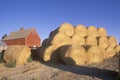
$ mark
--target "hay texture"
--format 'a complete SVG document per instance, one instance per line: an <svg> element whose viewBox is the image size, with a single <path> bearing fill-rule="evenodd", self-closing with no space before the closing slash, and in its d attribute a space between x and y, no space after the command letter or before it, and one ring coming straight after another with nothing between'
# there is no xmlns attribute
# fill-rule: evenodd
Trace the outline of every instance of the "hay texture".
<svg viewBox="0 0 120 80"><path fill-rule="evenodd" d="M101 27L99 28L98 29L98 34L101 38L102 36L105 37L107 36L107 32L105 28Z"/></svg>
<svg viewBox="0 0 120 80"><path fill-rule="evenodd" d="M71 43L71 41L70 37L69 37L62 33L59 33L55 35L50 41L50 45L55 45L59 46L66 45Z"/></svg>
<svg viewBox="0 0 120 80"><path fill-rule="evenodd" d="M75 28L75 35L80 35L78 36L86 37L87 35L87 28L83 25L77 25Z"/></svg>
<svg viewBox="0 0 120 80"><path fill-rule="evenodd" d="M74 35L74 28L71 24L67 23L64 23L58 28L58 32L62 33L68 36L69 36L69 37Z"/></svg>
<svg viewBox="0 0 120 80"><path fill-rule="evenodd" d="M89 26L88 29L87 33L88 31L87 35L90 36L98 37L98 31L96 27L94 26Z"/></svg>
<svg viewBox="0 0 120 80"><path fill-rule="evenodd" d="M28 46L20 45L10 45L12 46L8 46L7 50L5 51L4 58L5 62L8 63L15 62L17 67L18 64L19 65L26 64L29 57L30 57L31 53L30 48Z"/></svg>
<svg viewBox="0 0 120 80"><path fill-rule="evenodd" d="M104 61L103 60L103 52L101 48L97 46L91 46L87 51L88 60L87 61L88 64L97 63Z"/></svg>
<svg viewBox="0 0 120 80"><path fill-rule="evenodd" d="M120 45L118 45L115 47L116 53L120 53Z"/></svg>
<svg viewBox="0 0 120 80"><path fill-rule="evenodd" d="M40 55L42 60L45 62L52 60L51 59L52 54L54 50L54 46L48 46L50 47L45 47L41 48L41 51L43 51L38 54Z"/></svg>
<svg viewBox="0 0 120 80"><path fill-rule="evenodd" d="M77 64L75 65L84 65L86 61L87 57L86 51L85 50L83 46L77 45L72 45L68 46L65 46L62 48L60 53L61 59L65 64L73 65Z"/></svg>
<svg viewBox="0 0 120 80"><path fill-rule="evenodd" d="M106 49L108 46L109 48L109 41L107 37L103 36L102 36L98 38L98 43L101 48Z"/></svg>
<svg viewBox="0 0 120 80"><path fill-rule="evenodd" d="M110 58L116 55L116 50L112 47L108 47L105 51L104 55L105 55L106 58Z"/></svg>
<svg viewBox="0 0 120 80"><path fill-rule="evenodd" d="M85 45L86 43L86 45L97 46L97 38L93 36L87 36L86 39Z"/></svg>
<svg viewBox="0 0 120 80"><path fill-rule="evenodd" d="M115 48L113 47L117 46L117 41L115 37L114 36L110 36L108 37L109 41L110 47Z"/></svg>
<svg viewBox="0 0 120 80"><path fill-rule="evenodd" d="M76 44L81 45L85 45L85 38L79 35L75 34L76 35L72 36L71 41L73 45Z"/></svg>

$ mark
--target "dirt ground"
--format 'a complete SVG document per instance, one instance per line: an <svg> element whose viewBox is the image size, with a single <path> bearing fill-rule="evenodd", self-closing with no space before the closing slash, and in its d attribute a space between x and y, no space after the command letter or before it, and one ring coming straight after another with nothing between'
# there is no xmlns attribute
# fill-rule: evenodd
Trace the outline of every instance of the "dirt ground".
<svg viewBox="0 0 120 80"><path fill-rule="evenodd" d="M0 80L115 80L116 77L118 73L118 57L113 57L115 58L111 58L102 62L103 63L95 64L80 66L75 65L77 66L75 66L59 64L42 63L38 61L34 61L30 63L28 63L25 65L20 66L13 68L9 68L5 67L3 63L1 64L0 65Z"/></svg>

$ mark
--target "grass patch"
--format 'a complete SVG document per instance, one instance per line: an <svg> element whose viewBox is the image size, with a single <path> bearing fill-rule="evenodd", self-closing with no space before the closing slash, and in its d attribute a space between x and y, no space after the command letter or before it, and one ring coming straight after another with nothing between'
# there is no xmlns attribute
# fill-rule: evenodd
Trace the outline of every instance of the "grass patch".
<svg viewBox="0 0 120 80"><path fill-rule="evenodd" d="M9 63L8 63L4 66L11 68L16 67L16 66L15 62L11 62Z"/></svg>
<svg viewBox="0 0 120 80"><path fill-rule="evenodd" d="M27 61L29 63L33 61L32 57L29 57Z"/></svg>

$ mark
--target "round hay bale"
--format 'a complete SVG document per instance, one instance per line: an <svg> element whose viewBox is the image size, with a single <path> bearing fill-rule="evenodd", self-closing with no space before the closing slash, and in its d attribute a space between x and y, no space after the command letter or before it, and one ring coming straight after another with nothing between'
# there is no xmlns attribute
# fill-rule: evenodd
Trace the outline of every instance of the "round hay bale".
<svg viewBox="0 0 120 80"><path fill-rule="evenodd" d="M3 57L7 64L8 63L15 62L16 66L19 65L26 64L27 63L27 59L30 57L31 53L30 48L28 46L20 45L10 45L12 46L8 46L7 50L5 52L4 57Z"/></svg>
<svg viewBox="0 0 120 80"><path fill-rule="evenodd" d="M98 63L99 63L103 61L103 52L101 48L97 46L91 46L87 51L88 58L87 62L89 63L87 64Z"/></svg>
<svg viewBox="0 0 120 80"><path fill-rule="evenodd" d="M69 37L74 35L74 28L71 24L67 23L65 23L61 25L58 29L58 30L60 33L64 33L65 35L69 36Z"/></svg>
<svg viewBox="0 0 120 80"><path fill-rule="evenodd" d="M90 36L98 37L98 31L96 27L94 26L89 26L88 29L87 33L88 31L87 35Z"/></svg>
<svg viewBox="0 0 120 80"><path fill-rule="evenodd" d="M97 46L97 38L93 36L88 36L87 35L85 44L88 45L92 45L95 46L93 45Z"/></svg>
<svg viewBox="0 0 120 80"><path fill-rule="evenodd" d="M83 25L79 25L75 27L75 36L76 34L82 36L83 37L87 36L87 28Z"/></svg>
<svg viewBox="0 0 120 80"><path fill-rule="evenodd" d="M27 46L23 46L22 51L21 49L21 53L19 53L20 55L16 60L16 65L26 64L28 59L29 57L30 59L31 52L29 47Z"/></svg>
<svg viewBox="0 0 120 80"><path fill-rule="evenodd" d="M47 37L47 39L44 39L42 43L42 46L49 46L50 45L50 41Z"/></svg>
<svg viewBox="0 0 120 80"><path fill-rule="evenodd" d="M114 48L113 47L109 47L105 50L105 54L104 52L106 58L110 58L116 55L116 52Z"/></svg>
<svg viewBox="0 0 120 80"><path fill-rule="evenodd" d="M59 48L54 48L57 46L45 46L47 47L43 47L39 48L38 52L39 50L39 56L42 61L47 62L55 63L55 62L59 61Z"/></svg>
<svg viewBox="0 0 120 80"><path fill-rule="evenodd" d="M118 45L115 47L116 53L120 53L120 45Z"/></svg>
<svg viewBox="0 0 120 80"><path fill-rule="evenodd" d="M54 50L54 46L48 46L50 47L45 47L43 48L42 57L43 61L46 62L51 60L51 57Z"/></svg>
<svg viewBox="0 0 120 80"><path fill-rule="evenodd" d="M103 49L107 49L105 48L109 47L109 41L107 37L103 36L101 36L100 38L99 36L98 42L99 46L103 48Z"/></svg>
<svg viewBox="0 0 120 80"><path fill-rule="evenodd" d="M61 48L60 56L62 61L66 64L71 65L76 65L74 64L79 65L84 65L86 63L87 55L85 50L83 46L77 45L65 45L67 46L63 46L62 50Z"/></svg>
<svg viewBox="0 0 120 80"><path fill-rule="evenodd" d="M98 29L98 35L102 37L103 36L107 36L107 30L106 32L105 28L101 27L99 28Z"/></svg>
<svg viewBox="0 0 120 80"><path fill-rule="evenodd" d="M117 46L117 41L115 37L114 36L110 36L108 37L109 41L110 47L115 48L113 47Z"/></svg>
<svg viewBox="0 0 120 80"><path fill-rule="evenodd" d="M58 29L55 30L50 32L49 37L49 38L53 38L58 32Z"/></svg>
<svg viewBox="0 0 120 80"><path fill-rule="evenodd" d="M79 35L75 34L76 35L72 36L71 40L72 44L85 45L85 38Z"/></svg>
<svg viewBox="0 0 120 80"><path fill-rule="evenodd" d="M50 41L50 45L57 45L61 46L64 45L71 44L71 40L70 37L69 37L62 33L59 33L55 35Z"/></svg>

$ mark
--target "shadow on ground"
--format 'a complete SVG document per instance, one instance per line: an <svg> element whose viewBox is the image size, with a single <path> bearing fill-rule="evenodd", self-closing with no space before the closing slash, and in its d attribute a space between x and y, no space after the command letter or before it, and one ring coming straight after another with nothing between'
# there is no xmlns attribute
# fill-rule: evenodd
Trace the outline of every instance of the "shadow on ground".
<svg viewBox="0 0 120 80"><path fill-rule="evenodd" d="M61 61L58 65L58 63L52 63L51 64L52 60L47 62L48 63L46 63L40 61L41 63L47 66L59 69L64 71L68 71L72 73L74 73L80 75L84 75L97 78L104 80L116 80L117 76L118 76L118 72L116 70L112 69L113 70L107 69L107 67L112 68L114 67L114 65L118 66L118 56L116 57L114 57L106 60L98 64L94 64L82 66L74 65L67 65L61 64ZM70 62L71 60L72 64L76 64L74 60L70 58L68 58ZM51 57L51 59L55 56L57 56L53 54ZM101 66L106 66L106 68L103 67L102 69ZM92 65L97 65L97 67L95 66ZM112 67L108 67L111 66L112 65Z"/></svg>
<svg viewBox="0 0 120 80"><path fill-rule="evenodd" d="M67 71L77 74L81 75L85 75L97 78L104 80L116 80L116 78L118 74L118 72L109 70L101 69L95 67L91 67L87 66L89 67L85 66L79 66L75 65L75 66L68 65L56 64L46 63L45 65L52 67L57 68L61 70Z"/></svg>

